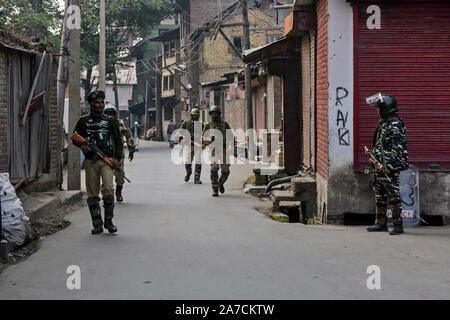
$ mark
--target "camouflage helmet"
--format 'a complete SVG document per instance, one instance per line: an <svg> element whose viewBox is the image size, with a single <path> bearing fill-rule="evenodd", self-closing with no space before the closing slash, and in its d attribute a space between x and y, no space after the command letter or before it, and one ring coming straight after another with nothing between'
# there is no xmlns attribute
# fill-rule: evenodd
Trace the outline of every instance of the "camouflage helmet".
<svg viewBox="0 0 450 320"><path fill-rule="evenodd" d="M117 114L117 110L115 106L113 104L109 103L107 103L104 109L104 113L108 114L109 113L113 113Z"/></svg>
<svg viewBox="0 0 450 320"><path fill-rule="evenodd" d="M198 108L194 108L192 109L190 114L193 115L200 115L200 110Z"/></svg>
<svg viewBox="0 0 450 320"><path fill-rule="evenodd" d="M210 107L209 115L210 114L213 112L219 112L217 113L221 114L221 110L219 106L214 106Z"/></svg>

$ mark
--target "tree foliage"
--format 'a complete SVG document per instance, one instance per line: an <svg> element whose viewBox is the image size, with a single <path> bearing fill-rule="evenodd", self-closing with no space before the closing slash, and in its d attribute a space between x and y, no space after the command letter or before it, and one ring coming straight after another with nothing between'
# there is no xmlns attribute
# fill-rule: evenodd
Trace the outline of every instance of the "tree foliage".
<svg viewBox="0 0 450 320"><path fill-rule="evenodd" d="M3 11L0 15L0 29L22 39L29 38L38 38L42 41L52 43L58 46L60 39L60 31L62 20L62 12L60 12L58 2L54 0L0 0L0 7Z"/></svg>
<svg viewBox="0 0 450 320"><path fill-rule="evenodd" d="M129 41L138 37L144 37L147 32L154 26L160 23L162 19L174 13L172 0L106 0L106 72L108 80L114 80L117 67L127 62L131 47ZM82 66L88 71L86 79L82 79L82 85L85 90L90 90L92 81L89 71L98 64L99 26L99 0L82 0L82 16L81 48L82 56Z"/></svg>

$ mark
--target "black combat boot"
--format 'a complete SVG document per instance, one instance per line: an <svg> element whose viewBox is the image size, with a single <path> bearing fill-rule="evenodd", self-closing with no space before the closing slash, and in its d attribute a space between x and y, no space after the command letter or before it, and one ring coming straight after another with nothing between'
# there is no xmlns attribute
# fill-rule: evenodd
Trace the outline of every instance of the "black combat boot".
<svg viewBox="0 0 450 320"><path fill-rule="evenodd" d="M185 167L186 171L186 175L184 179L185 182L188 182L190 179L190 177L192 173L192 168L191 164L186 164Z"/></svg>
<svg viewBox="0 0 450 320"><path fill-rule="evenodd" d="M219 196L218 189L214 188L213 191L212 197L213 196L214 197L218 197Z"/></svg>
<svg viewBox="0 0 450 320"><path fill-rule="evenodd" d="M401 215L402 209L400 203L393 205L391 209L392 211L392 220L394 227L394 228L390 233L390 235L397 235L402 234L404 233L403 228L402 218Z"/></svg>
<svg viewBox="0 0 450 320"><path fill-rule="evenodd" d="M97 198L88 198L87 202L92 220L93 228L90 232L95 235L103 232L103 221L101 215L101 209L99 203L99 199Z"/></svg>
<svg viewBox="0 0 450 320"><path fill-rule="evenodd" d="M112 219L114 216L114 197L112 196L107 196L102 200L104 201L105 215L105 219L104 228L108 230L110 234L111 233L114 233L118 231L117 227L113 224Z"/></svg>
<svg viewBox="0 0 450 320"><path fill-rule="evenodd" d="M123 185L117 185L116 190L116 201L119 202L123 202L122 189L123 191Z"/></svg>
<svg viewBox="0 0 450 320"><path fill-rule="evenodd" d="M219 190L221 194L225 193L225 190L224 185L228 178L230 173L228 172L222 172L219 181Z"/></svg>
<svg viewBox="0 0 450 320"><path fill-rule="evenodd" d="M393 219L394 224L393 227L394 227L392 231L391 230L390 235L399 235L404 233L402 221L402 218L400 217L401 218Z"/></svg>
<svg viewBox="0 0 450 320"><path fill-rule="evenodd" d="M381 224L378 223L372 226L367 227L367 231L372 232L379 232L388 231L387 223Z"/></svg>
<svg viewBox="0 0 450 320"><path fill-rule="evenodd" d="M195 176L194 183L197 184L202 184L201 179L200 181L201 173L202 165L200 164L196 164L195 167Z"/></svg>

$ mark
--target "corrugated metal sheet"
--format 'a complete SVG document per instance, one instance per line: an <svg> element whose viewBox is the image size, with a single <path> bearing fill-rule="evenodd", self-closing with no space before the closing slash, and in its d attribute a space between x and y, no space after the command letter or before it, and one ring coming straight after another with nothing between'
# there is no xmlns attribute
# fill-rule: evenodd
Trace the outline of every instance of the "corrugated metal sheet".
<svg viewBox="0 0 450 320"><path fill-rule="evenodd" d="M381 9L381 30L371 30L367 29L367 19L370 15L366 13L367 7L374 2L355 3L355 138L355 168L361 171L367 163L367 158L362 152L363 145L372 145L372 139L378 118L377 111L366 105L365 98L378 92L391 93L397 98L401 116L407 125L408 143L410 162L422 169L427 169L431 163L439 163L441 169L450 169L450 1L440 1L412 2L407 3L377 2Z"/></svg>
<svg viewBox="0 0 450 320"><path fill-rule="evenodd" d="M9 77L10 133L11 142L10 163L10 173L11 179L33 179L44 173L47 173L49 168L49 129L48 118L51 87L52 71L52 60L51 56L47 56L42 69L36 88L35 95L45 91L44 108L37 111L31 114L24 127L20 125L21 120L20 113L21 109L27 102L35 75L42 55L38 56L21 51L14 50L10 50L8 55L9 71Z"/></svg>

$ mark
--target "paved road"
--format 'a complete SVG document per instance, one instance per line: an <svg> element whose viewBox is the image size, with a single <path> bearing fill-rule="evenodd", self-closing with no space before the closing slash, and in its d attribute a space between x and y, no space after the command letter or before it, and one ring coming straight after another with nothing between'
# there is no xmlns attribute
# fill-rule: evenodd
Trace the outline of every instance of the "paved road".
<svg viewBox="0 0 450 320"><path fill-rule="evenodd" d="M7 299L222 299L343 299L396 299L450 298L450 228L410 229L405 236L393 237L386 234L367 234L362 227L314 226L277 223L254 209L263 204L258 199L242 194L241 187L250 170L245 166L233 167L227 195L216 199L212 198L207 169L203 173L203 186L183 182L183 167L173 165L169 160L169 150L164 143L144 143L127 173L134 182L125 189L126 203L117 205L115 222L119 228L119 235L90 235L90 221L87 208L69 215L70 227L44 240L40 250L21 264L10 267L0 275L0 299ZM381 269L381 290L369 290L365 284L368 276L366 272L368 265L378 265ZM66 285L68 265L78 265L81 269L81 290L67 290Z"/></svg>

